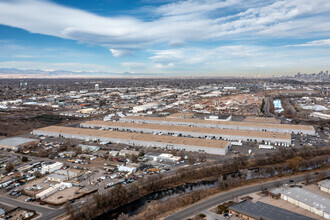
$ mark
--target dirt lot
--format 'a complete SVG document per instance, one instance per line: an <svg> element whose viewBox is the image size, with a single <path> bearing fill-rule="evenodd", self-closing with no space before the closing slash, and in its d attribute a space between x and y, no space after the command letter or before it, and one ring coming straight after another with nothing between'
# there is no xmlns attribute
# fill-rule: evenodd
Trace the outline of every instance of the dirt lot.
<svg viewBox="0 0 330 220"><path fill-rule="evenodd" d="M75 121L79 119L74 118L70 118L62 116L56 115L53 111L53 109L39 108L31 107L27 107L23 109L4 111L0 112L0 136L13 136L29 132L34 129L38 128L57 124L62 123L67 123Z"/></svg>
<svg viewBox="0 0 330 220"><path fill-rule="evenodd" d="M238 94L234 95L222 96L220 98L202 99L197 102L198 104L202 104L206 106L209 106L208 109L213 111L219 111L219 113L224 114L232 114L239 115L254 116L259 115L260 111L260 110L264 96L262 93L252 93L248 94Z"/></svg>
<svg viewBox="0 0 330 220"><path fill-rule="evenodd" d="M74 187L63 189L65 190L59 191L43 200L43 201L54 204L60 204L80 196L85 193L88 193L90 190L86 188L79 190L79 187L76 187L72 186Z"/></svg>
<svg viewBox="0 0 330 220"><path fill-rule="evenodd" d="M43 182L47 179L46 177L42 177L42 178L34 180L35 181L28 182L25 186L24 184L24 189L27 194L32 197L33 196L50 187L50 184L52 184L54 185L59 183L51 181ZM43 188L40 190L35 190L37 191L31 190L27 190L27 187L31 187L30 188L34 185L39 185Z"/></svg>

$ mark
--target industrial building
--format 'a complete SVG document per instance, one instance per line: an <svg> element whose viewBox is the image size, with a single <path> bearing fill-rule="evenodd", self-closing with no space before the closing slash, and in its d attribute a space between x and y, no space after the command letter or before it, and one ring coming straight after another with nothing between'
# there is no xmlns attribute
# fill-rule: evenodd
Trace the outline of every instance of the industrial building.
<svg viewBox="0 0 330 220"><path fill-rule="evenodd" d="M125 165L121 165L118 167L118 171L121 172L135 173L140 165L135 163L130 163Z"/></svg>
<svg viewBox="0 0 330 220"><path fill-rule="evenodd" d="M315 135L315 131L313 126L299 125L285 124L263 123L251 122L229 121L214 121L210 120L190 119L164 118L166 117L127 117L118 119L122 122L137 123L143 123L163 125L186 126L194 127L215 128L236 130L259 131L267 131L271 132L300 134Z"/></svg>
<svg viewBox="0 0 330 220"><path fill-rule="evenodd" d="M244 141L264 143L272 143L278 145L287 146L291 146L291 134L285 133L280 133L260 131L253 131L222 129L209 128L166 125L133 123L128 123L104 121L89 121L87 122L81 123L80 127L87 128L99 128L109 130L109 129L129 132L133 132L155 134L160 134L176 136L188 137L205 138L223 140L231 140Z"/></svg>
<svg viewBox="0 0 330 220"><path fill-rule="evenodd" d="M106 141L110 142L117 143L147 147L157 147L169 149L174 149L190 151L197 152L203 152L211 154L225 155L230 147L230 141L215 140L197 139L181 137L177 137L161 135L144 134L124 132L99 130L91 129L75 128L67 127L51 126L35 130L32 133L35 135L39 135L59 137L85 140L102 141Z"/></svg>
<svg viewBox="0 0 330 220"><path fill-rule="evenodd" d="M145 157L154 161L158 161L173 162L177 162L181 160L181 157L179 156L174 156L173 154L169 154L153 152L147 152L149 153L145 154Z"/></svg>
<svg viewBox="0 0 330 220"><path fill-rule="evenodd" d="M25 138L21 137L11 137L13 138L9 138L1 139L0 142L0 148L9 149L15 151L16 151L24 147L24 146L28 146L34 144L36 144L40 141L36 139Z"/></svg>
<svg viewBox="0 0 330 220"><path fill-rule="evenodd" d="M318 184L319 188L320 188L320 190L325 192L330 193L330 179L325 179L327 180L320 181Z"/></svg>
<svg viewBox="0 0 330 220"><path fill-rule="evenodd" d="M47 176L47 180L57 182L63 182L71 179L77 176L77 173L75 172L70 171L66 170L57 170L59 171L55 171L55 173L53 173Z"/></svg>
<svg viewBox="0 0 330 220"><path fill-rule="evenodd" d="M143 105L135 106L133 108L133 112L137 113L138 112L146 111L150 109L155 109L159 107L161 105L165 103L161 102L151 102L153 103L148 103Z"/></svg>
<svg viewBox="0 0 330 220"><path fill-rule="evenodd" d="M255 203L245 200L243 201L238 203L228 208L230 213L232 213L234 217L235 216L239 217L239 219L252 219L259 220L263 219L272 220L280 220L278 219L285 220L312 220L312 218L284 209L268 204L259 201Z"/></svg>
<svg viewBox="0 0 330 220"><path fill-rule="evenodd" d="M307 210L320 216L326 219L330 219L330 199L324 197L320 195L301 188L296 187L294 188L278 188L271 191L272 195L280 194L280 198L293 204L297 206Z"/></svg>
<svg viewBox="0 0 330 220"><path fill-rule="evenodd" d="M48 173L52 173L62 168L63 167L63 163L57 162L54 163L49 165L42 166L41 173L43 174Z"/></svg>

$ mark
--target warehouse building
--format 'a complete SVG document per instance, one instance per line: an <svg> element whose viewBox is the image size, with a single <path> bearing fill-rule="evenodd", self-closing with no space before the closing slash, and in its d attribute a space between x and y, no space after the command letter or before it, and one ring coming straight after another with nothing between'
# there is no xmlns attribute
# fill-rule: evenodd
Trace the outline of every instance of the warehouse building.
<svg viewBox="0 0 330 220"><path fill-rule="evenodd" d="M225 155L230 147L230 142L228 141L217 140L195 139L191 138L179 137L168 136L162 135L163 136L148 134L143 134L124 132L112 131L96 130L79 128L63 127L55 126L51 126L32 131L33 135L41 135L68 138L84 140L101 141L106 141L114 143L117 143L147 147L158 147L168 149L174 149L190 151L197 152L203 152L211 154Z"/></svg>
<svg viewBox="0 0 330 220"><path fill-rule="evenodd" d="M47 176L47 180L57 182L62 182L67 181L77 176L77 173L75 172L70 171L66 170L57 170L59 171L55 171L55 173L53 173Z"/></svg>
<svg viewBox="0 0 330 220"><path fill-rule="evenodd" d="M36 144L40 141L36 139L25 138L21 137L13 137L11 138L7 138L0 140L0 148L9 149L15 151L17 151L22 148L26 146L33 145L31 144Z"/></svg>
<svg viewBox="0 0 330 220"><path fill-rule="evenodd" d="M217 121L194 119L178 119L174 118L154 117L126 117L118 119L122 122L137 123L143 123L163 125L185 126L196 127L212 128L229 129L236 130L259 131L267 131L272 132L300 134L315 135L315 131L313 126L299 125L285 124L263 123L250 122L228 121Z"/></svg>
<svg viewBox="0 0 330 220"><path fill-rule="evenodd" d="M324 197L318 194L313 193L307 190L301 188L295 187L296 188L291 188L285 189L287 188L280 189L278 188L271 191L273 195L277 194L281 194L280 198L291 203L301 208L305 209L322 217L326 219L330 219L330 199Z"/></svg>
<svg viewBox="0 0 330 220"><path fill-rule="evenodd" d="M121 165L118 167L118 171L121 172L135 173L139 167L139 164L134 163L130 163L125 165Z"/></svg>
<svg viewBox="0 0 330 220"><path fill-rule="evenodd" d="M128 123L104 121L89 121L87 122L81 123L80 127L87 128L93 128L104 129L109 130L109 129L129 132L133 132L154 134L158 134L187 137L203 138L223 140L233 140L242 141L257 142L265 144L272 143L278 145L287 146L291 146L291 134L286 133L282 133L253 131L222 129L195 127L178 126L166 125L146 124L136 123Z"/></svg>
<svg viewBox="0 0 330 220"><path fill-rule="evenodd" d="M285 220L312 220L312 218L284 209L268 204L259 201L255 203L245 200L241 202L229 207L229 212L233 214L233 216L239 217L241 219L250 219L263 220L261 219L270 220L280 220L278 219Z"/></svg>
<svg viewBox="0 0 330 220"><path fill-rule="evenodd" d="M42 166L41 173L43 174L48 173L52 173L56 171L61 169L63 167L63 163L57 162L54 163L49 165Z"/></svg>
<svg viewBox="0 0 330 220"><path fill-rule="evenodd" d="M149 152L145 154L144 157L154 161L163 162L161 161L168 162L177 162L181 160L181 157L179 156L175 156L172 154L161 153L153 152Z"/></svg>
<svg viewBox="0 0 330 220"><path fill-rule="evenodd" d="M318 187L319 185L320 190L325 192L330 193L330 179L328 179L318 182Z"/></svg>

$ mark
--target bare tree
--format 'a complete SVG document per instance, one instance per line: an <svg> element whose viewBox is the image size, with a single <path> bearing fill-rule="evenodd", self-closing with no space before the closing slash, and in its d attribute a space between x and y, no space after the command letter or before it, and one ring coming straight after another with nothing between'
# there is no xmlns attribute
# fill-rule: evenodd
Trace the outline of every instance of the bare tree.
<svg viewBox="0 0 330 220"><path fill-rule="evenodd" d="M282 182L280 181L276 181L274 184L275 187L280 187L282 184Z"/></svg>
<svg viewBox="0 0 330 220"><path fill-rule="evenodd" d="M5 167L6 172L10 172L14 169L14 165L10 162L8 162Z"/></svg>
<svg viewBox="0 0 330 220"><path fill-rule="evenodd" d="M307 185L309 183L311 179L311 175L307 173L307 174L304 175L304 179L305 179Z"/></svg>
<svg viewBox="0 0 330 220"><path fill-rule="evenodd" d="M318 176L318 180L320 181L324 179L326 175L324 171L323 171L319 173Z"/></svg>

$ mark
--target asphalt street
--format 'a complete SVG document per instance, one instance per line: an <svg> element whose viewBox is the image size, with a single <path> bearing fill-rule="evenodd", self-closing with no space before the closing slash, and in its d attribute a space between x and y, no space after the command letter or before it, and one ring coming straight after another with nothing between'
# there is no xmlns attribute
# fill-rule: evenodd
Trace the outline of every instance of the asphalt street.
<svg viewBox="0 0 330 220"><path fill-rule="evenodd" d="M163 219L166 220L182 220L198 214L203 211L211 208L217 205L233 199L233 198L256 192L261 191L262 188L275 188L274 184L279 181L283 184L289 184L290 179L297 183L300 182L305 181L304 175L298 175L300 176L284 178L282 179L264 183L256 184L258 185L248 186L243 188L241 187L237 189L232 190L228 192L221 193L212 197L212 198L196 203ZM316 179L318 176L311 174L311 180ZM330 175L330 170L326 171L326 176Z"/></svg>
<svg viewBox="0 0 330 220"><path fill-rule="evenodd" d="M24 208L26 209L33 210L41 214L40 219L48 219L43 217L45 217L49 215L54 213L58 213L61 209L55 209L47 207L40 206L35 204L24 202L22 202L18 200L3 196L0 195L0 202L11 206ZM50 219L52 218L47 218Z"/></svg>

